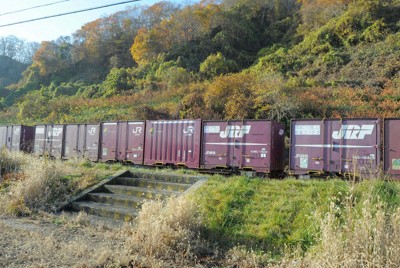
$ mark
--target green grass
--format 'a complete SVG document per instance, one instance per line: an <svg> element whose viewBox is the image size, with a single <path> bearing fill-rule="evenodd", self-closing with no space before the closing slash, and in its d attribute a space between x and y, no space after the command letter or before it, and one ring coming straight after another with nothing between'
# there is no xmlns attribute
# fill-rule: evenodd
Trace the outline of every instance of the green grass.
<svg viewBox="0 0 400 268"><path fill-rule="evenodd" d="M343 209L351 196L352 205L361 210L364 201L368 198L367 193L372 193L376 200L386 203L389 208L397 208L400 203L400 187L397 182L375 181L367 181L356 184L340 180L309 180L305 181L290 179L276 180L251 179L243 177L228 177L214 176L198 191L196 196L201 208L201 213L205 216L206 236L223 248L227 249L239 244L244 245L250 249L266 252L273 258L282 256L288 251L300 248L305 252L316 243L319 233L320 216L328 212L332 202Z"/></svg>

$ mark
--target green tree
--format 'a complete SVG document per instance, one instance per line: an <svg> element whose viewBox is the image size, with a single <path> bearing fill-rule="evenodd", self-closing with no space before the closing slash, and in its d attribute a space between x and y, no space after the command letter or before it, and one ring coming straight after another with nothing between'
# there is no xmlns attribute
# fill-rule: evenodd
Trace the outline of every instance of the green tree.
<svg viewBox="0 0 400 268"><path fill-rule="evenodd" d="M200 73L203 77L208 79L217 76L229 73L234 71L237 69L237 65L233 60L229 60L225 58L222 54L223 53L218 52L217 54L213 54L209 55L205 61L200 64Z"/></svg>

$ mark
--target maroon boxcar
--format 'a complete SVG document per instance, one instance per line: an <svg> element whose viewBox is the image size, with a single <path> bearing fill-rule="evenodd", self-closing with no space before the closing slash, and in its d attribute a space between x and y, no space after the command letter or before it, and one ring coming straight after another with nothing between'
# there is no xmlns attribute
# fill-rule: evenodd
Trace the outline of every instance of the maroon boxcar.
<svg viewBox="0 0 400 268"><path fill-rule="evenodd" d="M34 154L40 156L47 156L55 158L62 158L63 152L63 147L64 143L63 142L65 130L65 125L56 125L50 124L48 125L37 125L35 128Z"/></svg>
<svg viewBox="0 0 400 268"><path fill-rule="evenodd" d="M238 120L236 121L203 121L203 128L202 150L201 165L202 169L234 169L252 171L263 173L272 173L284 170L284 126L272 120Z"/></svg>
<svg viewBox="0 0 400 268"><path fill-rule="evenodd" d="M396 177L400 176L400 118L389 118L384 120L384 135L383 164L385 173Z"/></svg>
<svg viewBox="0 0 400 268"><path fill-rule="evenodd" d="M325 119L321 120L317 119L296 119L291 121L290 169L294 175L333 173L346 175L355 174L373 174L377 172L380 164L380 119Z"/></svg>
<svg viewBox="0 0 400 268"><path fill-rule="evenodd" d="M110 161L116 161L117 159L117 133L118 127L117 122L104 122L102 123L101 124L101 135L100 139L101 141L100 146L100 150L99 161L105 162Z"/></svg>
<svg viewBox="0 0 400 268"><path fill-rule="evenodd" d="M100 161L106 162L109 161L119 161L130 162L136 164L143 164L143 158L145 127L145 121L121 121L119 122L106 122L101 124L102 133L101 138L101 150Z"/></svg>
<svg viewBox="0 0 400 268"><path fill-rule="evenodd" d="M94 161L98 161L99 150L100 124L69 124L65 126L63 159L82 158Z"/></svg>
<svg viewBox="0 0 400 268"><path fill-rule="evenodd" d="M118 138L117 145L118 143L117 158L118 161L128 162L139 165L143 164L144 154L143 155L144 149L145 123L145 121L119 121L118 124Z"/></svg>
<svg viewBox="0 0 400 268"><path fill-rule="evenodd" d="M11 125L9 126L0 126L0 147L6 148L10 151L23 151L28 153L32 152L34 136L34 127L21 125Z"/></svg>
<svg viewBox="0 0 400 268"><path fill-rule="evenodd" d="M145 148L144 165L167 165L184 166L190 168L200 168L201 126L201 122L200 118L195 120L183 120L165 121L161 120L157 121L150 120L146 121Z"/></svg>

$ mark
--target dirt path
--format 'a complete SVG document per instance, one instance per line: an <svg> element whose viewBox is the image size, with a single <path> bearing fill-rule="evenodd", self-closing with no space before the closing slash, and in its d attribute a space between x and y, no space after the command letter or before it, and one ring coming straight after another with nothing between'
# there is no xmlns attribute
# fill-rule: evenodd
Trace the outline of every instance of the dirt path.
<svg viewBox="0 0 400 268"><path fill-rule="evenodd" d="M64 215L55 216L51 215L41 215L28 218L0 218L0 267L101 267L105 265L113 263L115 266L115 253L123 251L124 247L124 237L122 229L124 227L101 223L95 224L87 224L91 220L85 215L80 215L76 216Z"/></svg>

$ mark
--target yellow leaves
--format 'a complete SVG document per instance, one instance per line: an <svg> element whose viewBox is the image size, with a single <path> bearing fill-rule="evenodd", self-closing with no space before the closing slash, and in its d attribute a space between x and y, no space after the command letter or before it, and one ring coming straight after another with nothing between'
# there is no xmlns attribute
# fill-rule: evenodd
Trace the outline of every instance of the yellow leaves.
<svg viewBox="0 0 400 268"><path fill-rule="evenodd" d="M151 59L150 58L151 51L150 42L150 35L148 31L144 29L140 29L138 33L134 40L134 42L131 48L131 53L134 60L139 64L144 64L148 63Z"/></svg>
<svg viewBox="0 0 400 268"><path fill-rule="evenodd" d="M235 74L218 77L210 84L204 98L206 105L214 114L214 118L225 119L231 119L250 118L254 117L254 99L253 95L254 89L254 79L252 75L240 73L239 74Z"/></svg>

